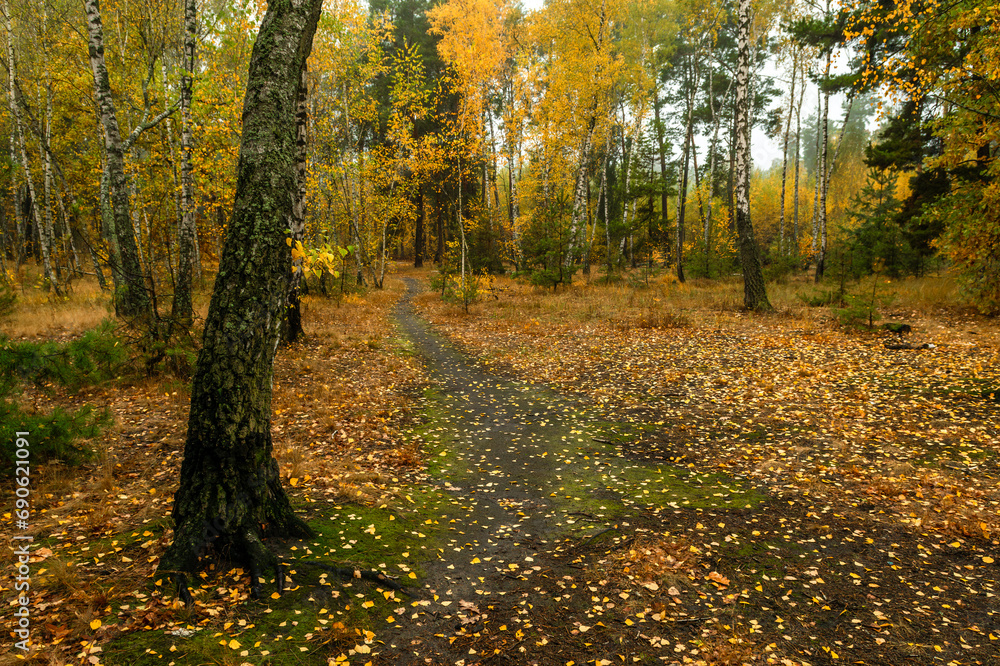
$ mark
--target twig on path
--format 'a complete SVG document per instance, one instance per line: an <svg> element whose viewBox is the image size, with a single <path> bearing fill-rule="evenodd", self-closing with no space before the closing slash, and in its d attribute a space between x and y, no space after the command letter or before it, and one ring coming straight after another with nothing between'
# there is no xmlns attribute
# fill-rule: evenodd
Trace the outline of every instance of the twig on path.
<svg viewBox="0 0 1000 666"><path fill-rule="evenodd" d="M675 624L681 624L694 623L704 621L708 619L704 617L696 617L692 618L667 618Z"/></svg>
<svg viewBox="0 0 1000 666"><path fill-rule="evenodd" d="M593 535L586 540L582 545L583 546L589 545L590 542L601 536L606 533L613 531L619 531L617 526L612 526Z"/></svg>

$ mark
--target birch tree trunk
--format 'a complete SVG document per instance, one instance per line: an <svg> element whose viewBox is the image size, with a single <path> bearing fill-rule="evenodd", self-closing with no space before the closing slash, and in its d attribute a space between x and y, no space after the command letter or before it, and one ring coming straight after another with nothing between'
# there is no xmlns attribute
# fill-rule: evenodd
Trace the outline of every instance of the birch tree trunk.
<svg viewBox="0 0 1000 666"><path fill-rule="evenodd" d="M689 108L688 121L685 133L685 142L683 151L681 177L678 192L677 214L675 240L676 264L676 273L678 281L683 283L685 281L683 269L683 245L685 237L685 217L688 181L688 171L690 158L691 132L691 114Z"/></svg>
<svg viewBox="0 0 1000 666"><path fill-rule="evenodd" d="M668 229L668 197L666 185L666 148L664 127L660 117L661 105L661 101L659 95L659 80L658 78L653 90L653 103L655 127L655 134L657 142L657 150L659 162L661 178L661 190L660 194L661 212L661 223L664 230Z"/></svg>
<svg viewBox="0 0 1000 666"><path fill-rule="evenodd" d="M621 264L625 255L627 237L630 235L629 224L629 213L628 204L630 193L630 185L632 146L626 122L626 112L623 105L621 126L622 132L620 144L621 144L623 170L622 209L622 228L623 234L619 246L619 264Z"/></svg>
<svg viewBox="0 0 1000 666"><path fill-rule="evenodd" d="M277 558L262 544L264 536L307 537L313 531L296 515L281 485L278 465L272 455L271 408L274 357L279 342L287 295L291 255L285 230L293 213L297 187L296 149L297 141L296 114L302 69L309 54L322 5L322 0L275 0L268 4L251 56L244 106L235 198L192 387L191 409L180 481L173 505L174 537L160 563L158 572L174 574L182 597L189 601L185 574L196 571L202 551L209 545L248 566L254 597L259 593L258 575L264 567L277 567Z"/></svg>
<svg viewBox="0 0 1000 666"><path fill-rule="evenodd" d="M819 221L819 203L822 180L821 170L822 166L821 160L820 139L822 134L821 123L823 100L822 90L818 89L815 147L815 179L813 203L812 226L812 232L810 261L815 261L818 247Z"/></svg>
<svg viewBox="0 0 1000 666"><path fill-rule="evenodd" d="M605 238L606 246L605 250L607 267L606 274L610 274L610 241L607 196L607 157L605 157L602 172L598 200L598 214L602 214L605 230ZM595 238L596 236L596 221L595 223Z"/></svg>
<svg viewBox="0 0 1000 666"><path fill-rule="evenodd" d="M588 166L591 147L596 124L596 102L587 124L587 133L581 147L580 160L575 182L569 241L563 265L567 267L572 264L576 250L576 243L586 196L586 184L589 178Z"/></svg>
<svg viewBox="0 0 1000 666"><path fill-rule="evenodd" d="M22 212L19 181L16 168L11 173L11 190L15 220L15 239L14 258L15 266L19 268L24 259L25 233L25 224ZM9 149L10 161L12 165L18 164L16 144L16 127L12 127L9 137Z"/></svg>
<svg viewBox="0 0 1000 666"><path fill-rule="evenodd" d="M737 20L738 50L736 80L736 171L735 175L736 219L744 281L744 306L750 310L768 310L772 309L767 297L760 259L750 216L750 194L749 190L751 161L750 142L750 54L751 0L739 0Z"/></svg>
<svg viewBox="0 0 1000 666"><path fill-rule="evenodd" d="M50 255L51 241L48 230L51 230L51 218L47 228L39 205L27 152L22 111L20 103L16 97L16 59L13 42L14 38L10 15L9 3L4 0L2 6L3 18L7 41L6 45L8 68L8 98L12 121L12 134L18 150L18 159L15 163L19 162L31 201L30 215L35 225L43 267L43 275L48 284L58 296L61 292L59 283L53 271ZM19 195L16 206L20 207Z"/></svg>
<svg viewBox="0 0 1000 666"><path fill-rule="evenodd" d="M180 223L178 229L178 266L172 310L173 323L186 330L190 328L193 318L192 296L191 292L195 265L197 234L194 205L192 156L193 148L192 107L193 99L193 79L196 62L196 48L198 29L196 0L184 0L184 26L185 30L182 66L183 70L180 94L181 128L181 164Z"/></svg>
<svg viewBox="0 0 1000 666"><path fill-rule="evenodd" d="M124 157L129 146L122 139L105 62L103 30L99 0L84 0L88 26L88 50L101 122L104 129L108 198L120 263L112 272L115 282L115 301L117 313L138 328L158 337L155 314L149 289L146 282L132 225ZM140 132L137 126L135 136Z"/></svg>
<svg viewBox="0 0 1000 666"><path fill-rule="evenodd" d="M801 73L802 81L798 103L796 107L796 127L794 149L794 184L793 207L793 233L794 253L795 257L799 255L799 240L800 236L799 221L800 181L800 149L801 127L801 110L805 94L805 69L803 68Z"/></svg>
<svg viewBox="0 0 1000 666"><path fill-rule="evenodd" d="M51 85L47 82L45 86L46 110L43 152L43 195L44 217L44 233L43 252L49 255L48 270L51 271L50 279L55 279L53 286L54 292L59 293L60 271L58 260L52 256L56 246L53 213L53 183L51 154L44 147L50 145L52 118L52 96ZM48 246L47 251L44 245Z"/></svg>
<svg viewBox="0 0 1000 666"><path fill-rule="evenodd" d="M783 256L786 252L786 233L785 214L786 192L788 157L788 146L790 138L791 117L795 102L795 92L799 54L797 49L793 54L792 75L792 81L789 100L789 109L783 139L783 154L779 222L780 252Z"/></svg>
<svg viewBox="0 0 1000 666"><path fill-rule="evenodd" d="M820 282L823 277L825 266L825 257L827 246L827 197L829 128L828 119L830 95L829 91L823 91L823 102L822 117L820 121L821 134L820 157L820 169L817 175L818 179L819 191L818 233L819 237L815 278L815 282ZM828 53L824 79L828 78L832 60L832 55Z"/></svg>

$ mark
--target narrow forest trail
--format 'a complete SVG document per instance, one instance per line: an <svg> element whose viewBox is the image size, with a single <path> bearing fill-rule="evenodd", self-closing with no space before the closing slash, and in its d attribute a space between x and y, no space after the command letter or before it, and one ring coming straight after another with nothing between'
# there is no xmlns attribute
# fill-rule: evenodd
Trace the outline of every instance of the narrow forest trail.
<svg viewBox="0 0 1000 666"><path fill-rule="evenodd" d="M407 619L379 636L390 663L475 663L498 658L501 663L560 663L595 658L595 644L584 641L578 626L594 623L593 589L581 576L580 544L604 544L648 518L651 503L678 509L678 504L729 508L718 491L727 478L677 480L678 470L660 465L651 467L619 455L614 439L631 436L629 425L603 422L583 405L538 386L503 379L489 372L438 335L412 310L411 299L421 289L418 281L407 278L408 289L395 314L400 330L423 361L436 389L427 399L430 422L425 425L429 478L451 496L454 502L438 522L446 526L439 558L421 564L423 587ZM598 658L632 651L613 632L596 649ZM600 617L617 615L614 601L596 596ZM654 603L651 592L640 587L629 595L644 608ZM729 493L733 505L750 500L746 493ZM660 652L644 640L643 657Z"/></svg>
<svg viewBox="0 0 1000 666"><path fill-rule="evenodd" d="M433 475L460 502L448 517L453 522L441 558L424 564L425 594L420 620L402 626L396 640L396 659L421 662L430 657L434 662L467 656L468 648L456 651L449 640L458 626L489 615L488 605L501 598L521 592L539 571L551 576L551 562L538 563L539 551L546 552L557 534L565 529L552 494L565 487L555 450L582 430L576 405L535 388L517 385L488 373L430 329L429 325L413 312L409 299L420 290L416 279L407 279L407 294L395 312L401 330L423 360L436 387L434 404L435 421L426 427L444 429L446 443L434 452Z"/></svg>

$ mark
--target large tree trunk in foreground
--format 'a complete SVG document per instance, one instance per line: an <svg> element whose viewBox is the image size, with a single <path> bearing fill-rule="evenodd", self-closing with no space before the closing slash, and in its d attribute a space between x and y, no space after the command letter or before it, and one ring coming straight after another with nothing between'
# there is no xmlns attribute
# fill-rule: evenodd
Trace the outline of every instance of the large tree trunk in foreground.
<svg viewBox="0 0 1000 666"><path fill-rule="evenodd" d="M735 168L736 223L739 241L741 262L744 280L744 306L750 310L768 310L772 309L767 297L760 259L750 216L750 95L750 48L751 0L739 0L738 21L738 49L736 91L736 141Z"/></svg>
<svg viewBox="0 0 1000 666"><path fill-rule="evenodd" d="M259 570L276 564L276 557L261 543L264 536L305 537L312 531L294 512L280 482L278 465L272 455L271 406L274 355L279 341L289 283L291 252L286 240L296 192L296 119L300 74L310 51L323 0L271 0L262 22L250 62L234 206L205 327L193 386L187 439L180 482L173 506L174 539L160 563L160 572L194 572L205 547L213 544L217 553L249 566L253 586Z"/></svg>

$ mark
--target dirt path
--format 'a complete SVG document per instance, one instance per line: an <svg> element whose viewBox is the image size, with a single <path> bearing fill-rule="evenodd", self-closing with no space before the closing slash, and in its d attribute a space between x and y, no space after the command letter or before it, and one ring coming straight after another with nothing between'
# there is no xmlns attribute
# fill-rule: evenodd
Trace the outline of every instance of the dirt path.
<svg viewBox="0 0 1000 666"><path fill-rule="evenodd" d="M563 486L561 470L553 453L568 436L581 428L576 405L538 389L505 381L482 370L433 331L413 311L408 301L419 288L416 280L408 279L408 294L396 311L400 328L427 365L430 375L439 385L434 399L437 425L444 426L450 434L433 461L434 475L462 505L448 516L453 528L442 558L424 565L426 598L418 620L402 627L390 649L396 659L408 657L414 662L465 657L468 650L456 651L448 640L459 626L488 619L493 600L522 592L538 572L553 575L551 560L539 565L539 558L568 526L551 495Z"/></svg>
<svg viewBox="0 0 1000 666"><path fill-rule="evenodd" d="M589 580L584 564L583 550L631 542L637 533L655 533L650 518L664 509L703 507L724 510L763 498L725 477L701 478L662 464L651 465L622 456L617 440L631 439L640 425L603 422L586 406L534 385L507 381L485 370L434 332L411 310L410 299L421 287L408 278L408 292L395 313L400 328L438 386L426 405L433 422L426 425L430 480L443 486L456 502L439 521L450 525L439 558L423 565L424 588L409 620L383 636L386 663L498 663L567 663L630 654L644 658L660 653L639 630L625 638L608 630L598 644L583 634L602 619L624 623L629 614L659 606L655 585L625 593L609 588L593 595L607 580Z"/></svg>

